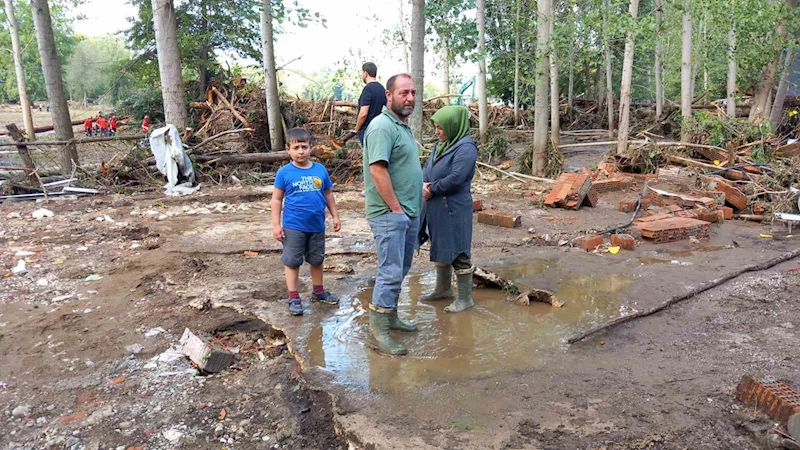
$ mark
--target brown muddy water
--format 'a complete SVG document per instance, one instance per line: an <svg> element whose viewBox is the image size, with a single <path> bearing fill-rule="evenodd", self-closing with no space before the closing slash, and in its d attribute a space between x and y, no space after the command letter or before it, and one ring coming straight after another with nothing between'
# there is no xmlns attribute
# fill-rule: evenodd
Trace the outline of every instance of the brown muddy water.
<svg viewBox="0 0 800 450"><path fill-rule="evenodd" d="M316 366L333 373L335 381L356 388L391 391L443 382L456 382L462 379L492 375L503 372L533 368L545 361L547 356L543 350L566 348L564 340L575 332L619 315L633 312L624 303L619 293L630 283L630 279L620 274L593 275L557 273L556 260L541 259L529 264L515 264L491 270L523 287L534 278L548 275L551 271L562 280L554 294L566 305L562 308L555 308L548 304L538 303L522 306L510 303L502 291L494 289L474 289L475 308L458 314L447 314L442 311L449 301L421 302L418 297L433 289L436 272L430 271L409 274L402 288L398 309L401 317L415 322L420 330L415 333L392 332L393 336L409 349L408 356L396 358L379 355L365 346L368 333L368 306L372 293L371 283L350 296L343 296L338 310L297 338L296 343L305 355L309 366Z"/></svg>

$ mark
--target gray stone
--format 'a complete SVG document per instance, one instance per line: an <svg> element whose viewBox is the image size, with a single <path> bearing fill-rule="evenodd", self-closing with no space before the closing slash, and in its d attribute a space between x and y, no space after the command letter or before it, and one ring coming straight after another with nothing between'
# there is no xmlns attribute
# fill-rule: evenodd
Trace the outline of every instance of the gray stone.
<svg viewBox="0 0 800 450"><path fill-rule="evenodd" d="M132 427L133 425L134 424L130 421L124 421L119 424L119 428L122 429L128 429Z"/></svg>
<svg viewBox="0 0 800 450"><path fill-rule="evenodd" d="M790 435L796 441L800 442L800 414L795 414L789 417L788 422L787 428Z"/></svg>
<svg viewBox="0 0 800 450"><path fill-rule="evenodd" d="M12 416L17 417L21 417L29 415L31 411L31 407L28 405L20 405L18 406L12 410Z"/></svg>
<svg viewBox="0 0 800 450"><path fill-rule="evenodd" d="M47 421L46 417L40 417L36 419L36 424L39 425L43 425L47 423Z"/></svg>
<svg viewBox="0 0 800 450"><path fill-rule="evenodd" d="M126 346L125 347L126 352L134 354L138 354L139 353L143 350L143 346L142 345L137 343L138 344L134 344Z"/></svg>
<svg viewBox="0 0 800 450"><path fill-rule="evenodd" d="M66 442L65 446L67 450L81 450L84 448L83 444L79 438L75 437L70 437Z"/></svg>

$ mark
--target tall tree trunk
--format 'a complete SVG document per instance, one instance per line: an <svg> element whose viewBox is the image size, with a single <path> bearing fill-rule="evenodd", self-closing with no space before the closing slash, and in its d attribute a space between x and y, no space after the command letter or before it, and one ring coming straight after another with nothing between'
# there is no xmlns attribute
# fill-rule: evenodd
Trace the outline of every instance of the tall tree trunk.
<svg viewBox="0 0 800 450"><path fill-rule="evenodd" d="M606 81L606 89L609 137L613 138L615 126L614 123L614 104L613 81L613 77L610 46L609 25L610 4L609 0L604 0L603 19L604 49Z"/></svg>
<svg viewBox="0 0 800 450"><path fill-rule="evenodd" d="M450 50L446 39L442 38L442 46L443 82L443 86L444 90L442 94L449 95L451 91L450 84ZM447 101L449 104L449 97Z"/></svg>
<svg viewBox="0 0 800 450"><path fill-rule="evenodd" d="M31 108L29 98L27 92L27 87L22 60L22 53L18 31L18 24L15 16L13 0L5 0L5 9L11 37L14 64L20 103L22 110L23 118L26 134L28 140L36 140L36 137L33 125Z"/></svg>
<svg viewBox="0 0 800 450"><path fill-rule="evenodd" d="M480 143L485 145L487 140L488 120L488 110L486 86L486 70L485 43L485 0L476 0L477 12L478 44L478 51L481 56L479 60L479 70L477 80L478 99L479 121L479 137Z"/></svg>
<svg viewBox="0 0 800 450"><path fill-rule="evenodd" d="M31 6L41 64L52 114L55 134L57 140L70 140L74 138L69 109L64 89L60 62L54 37L48 1L44 0L31 0ZM78 164L78 155L74 144L66 145L61 154L59 163L62 175L72 175L73 167Z"/></svg>
<svg viewBox="0 0 800 450"><path fill-rule="evenodd" d="M424 10L425 12L425 0L412 0L411 46L411 74L415 85L416 91L415 105L414 112L410 118L411 122L410 126L415 137L418 141L422 142L423 123L424 57L425 21Z"/></svg>
<svg viewBox="0 0 800 450"><path fill-rule="evenodd" d="M727 53L728 59L727 86L727 115L732 118L736 118L736 97L737 75L737 65L735 52L736 48L736 40L735 23L732 21L728 34L728 49Z"/></svg>
<svg viewBox="0 0 800 450"><path fill-rule="evenodd" d="M516 0L515 32L515 55L514 78L514 96L513 100L514 116L514 124L515 128L519 126L519 95L520 73L520 65L521 29L520 31L521 0Z"/></svg>
<svg viewBox="0 0 800 450"><path fill-rule="evenodd" d="M572 113L574 105L574 68L575 50L573 46L569 53L569 68L568 91L568 114Z"/></svg>
<svg viewBox="0 0 800 450"><path fill-rule="evenodd" d="M152 0L153 17L157 51L162 93L166 122L174 125L180 130L185 129L188 124L184 85L178 43L175 11L172 0Z"/></svg>
<svg viewBox="0 0 800 450"><path fill-rule="evenodd" d="M204 95L207 88L208 78L209 52L209 48L207 36L208 29L207 10L206 2L201 2L201 40L202 42L199 55L200 63L198 70L199 72L199 82L201 95Z"/></svg>
<svg viewBox="0 0 800 450"><path fill-rule="evenodd" d="M592 100L592 87L591 68L588 57L583 64L584 86L584 100Z"/></svg>
<svg viewBox="0 0 800 450"><path fill-rule="evenodd" d="M535 90L535 104L534 131L532 163L532 173L537 176L543 176L546 163L548 140L549 84L549 65L548 56L549 36L550 0L539 0L537 4L537 60Z"/></svg>
<svg viewBox="0 0 800 450"><path fill-rule="evenodd" d="M406 73L411 71L409 60L409 49L408 42L406 38L405 25L405 17L403 7L403 5L406 0L399 0L399 30L401 38L402 46L403 61Z"/></svg>
<svg viewBox="0 0 800 450"><path fill-rule="evenodd" d="M779 37L780 46L775 55L766 66L764 70L762 79L755 92L752 101L749 117L750 122L758 122L766 119L770 116L767 110L769 101L774 85L775 78L777 74L780 59L782 56L784 45L783 43L787 34L785 23L781 20L777 26L777 33ZM787 5L791 8L797 4L797 0L786 0ZM769 3L774 5L774 2Z"/></svg>
<svg viewBox="0 0 800 450"><path fill-rule="evenodd" d="M692 110L691 108L693 96L692 89L692 18L689 9L689 5L687 0L683 0L682 46L681 79L681 114L683 121L681 137L681 141L689 141L691 136L690 123L692 116Z"/></svg>
<svg viewBox="0 0 800 450"><path fill-rule="evenodd" d="M773 96L772 92L770 92L767 99L767 103L764 112L764 116L768 118L770 114L772 109L772 102Z"/></svg>
<svg viewBox="0 0 800 450"><path fill-rule="evenodd" d="M781 120L785 99L787 95L791 79L796 53L796 48L792 46L788 48L785 59L784 66L780 82L774 100L770 116L770 121L773 130L777 130Z"/></svg>
<svg viewBox="0 0 800 450"><path fill-rule="evenodd" d="M634 54L634 48L633 31L629 29L626 33L626 40L624 54L622 79L621 84L619 123L617 153L622 154L627 151L629 134L630 118L631 94L632 75ZM629 8L629 13L635 23L638 15L639 0L631 0Z"/></svg>
<svg viewBox="0 0 800 450"><path fill-rule="evenodd" d="M270 136L270 147L271 151L280 151L284 149L284 140L282 124L282 116L280 110L280 101L276 68L275 64L274 49L273 17L272 12L271 0L263 0L261 12L262 44L262 55L264 68L265 86L265 92L268 124Z"/></svg>
<svg viewBox="0 0 800 450"><path fill-rule="evenodd" d="M558 69L555 45L554 32L555 8L553 5L554 0L549 0L551 15L548 19L549 31L549 46L550 52L549 57L550 79L550 133L552 145L558 146L560 142L560 99L559 84Z"/></svg>
<svg viewBox="0 0 800 450"><path fill-rule="evenodd" d="M665 0L656 0L656 32L655 71L656 117L661 117L663 113L664 101L663 72L663 11L665 4Z"/></svg>

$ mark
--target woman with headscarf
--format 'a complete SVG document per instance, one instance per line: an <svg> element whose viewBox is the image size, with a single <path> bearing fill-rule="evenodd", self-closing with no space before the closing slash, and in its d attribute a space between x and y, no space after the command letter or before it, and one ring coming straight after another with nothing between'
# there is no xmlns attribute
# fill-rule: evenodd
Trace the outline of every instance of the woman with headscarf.
<svg viewBox="0 0 800 450"><path fill-rule="evenodd" d="M436 134L439 139L423 170L423 204L420 244L431 239L430 258L436 267L436 284L433 292L422 297L423 301L453 298L452 275L455 268L457 283L457 296L451 304L445 307L445 312L457 313L474 306L472 295L472 281L474 269L471 260L471 251L473 204L470 189L478 154L477 144L469 135L469 111L463 106L444 106L432 116Z"/></svg>

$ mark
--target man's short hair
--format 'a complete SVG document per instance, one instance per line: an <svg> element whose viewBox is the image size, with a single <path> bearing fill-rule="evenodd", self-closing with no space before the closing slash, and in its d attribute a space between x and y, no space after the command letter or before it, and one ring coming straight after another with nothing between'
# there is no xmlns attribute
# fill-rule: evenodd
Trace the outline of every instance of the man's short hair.
<svg viewBox="0 0 800 450"><path fill-rule="evenodd" d="M410 74L406 73L402 73L394 75L388 79L386 86L386 90L390 92L393 92L396 82L397 78L406 78L414 80L413 79L413 78Z"/></svg>
<svg viewBox="0 0 800 450"><path fill-rule="evenodd" d="M362 70L367 73L370 77L374 77L373 78L377 76L377 66L372 62L367 62L362 65Z"/></svg>
<svg viewBox="0 0 800 450"><path fill-rule="evenodd" d="M310 143L312 139L312 136L310 132L304 128L300 127L296 127L289 130L286 137L287 143L295 142L299 142Z"/></svg>

